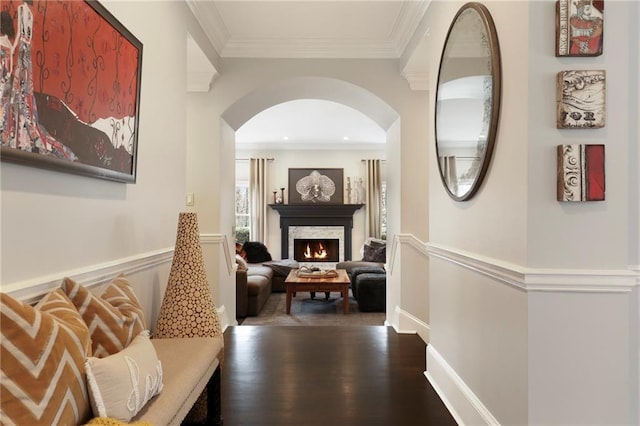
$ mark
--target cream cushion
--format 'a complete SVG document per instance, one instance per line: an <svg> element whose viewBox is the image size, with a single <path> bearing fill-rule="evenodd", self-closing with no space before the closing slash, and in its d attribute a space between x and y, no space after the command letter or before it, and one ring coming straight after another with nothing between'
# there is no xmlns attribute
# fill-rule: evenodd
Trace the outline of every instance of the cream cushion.
<svg viewBox="0 0 640 426"><path fill-rule="evenodd" d="M145 420L155 425L172 426L179 426L182 422L206 386L209 380L219 365L219 360L223 355L223 336L216 337L206 337L151 339L163 367L163 379L164 387L162 392L154 398L134 417L133 421Z"/></svg>
<svg viewBox="0 0 640 426"><path fill-rule="evenodd" d="M162 365L151 342L146 331L137 336L126 348L116 354L101 358L89 357L85 363L90 401L94 416L108 417L127 422L137 414L148 401L163 389L163 378Z"/></svg>

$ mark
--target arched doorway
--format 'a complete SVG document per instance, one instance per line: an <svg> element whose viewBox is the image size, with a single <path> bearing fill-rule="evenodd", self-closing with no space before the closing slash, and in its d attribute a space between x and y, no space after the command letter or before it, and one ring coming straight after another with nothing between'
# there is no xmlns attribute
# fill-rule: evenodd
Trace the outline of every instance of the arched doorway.
<svg viewBox="0 0 640 426"><path fill-rule="evenodd" d="M230 131L223 132L223 145L235 145L237 141L237 134L248 121L275 106L302 100L317 100L335 103L355 110L379 127L384 139L389 131L394 132L394 138L399 141L399 126L394 126L399 120L399 114L385 102L370 91L351 83L339 79L320 77L297 77L279 81L246 94L233 103L221 114L221 118ZM279 254L280 235L277 215L274 211L269 223L273 236L271 240L266 241L268 247L275 248L275 252ZM280 173L272 173L272 186L277 188L286 184L286 171L280 170ZM358 259L362 257L359 251L365 239L366 235L360 235L354 241L354 247L359 252L348 258ZM313 155L312 163L303 163L304 167L310 164L317 168L319 162L318 157ZM337 163L335 153L327 155L333 158L330 163ZM356 224L353 231L364 233L363 225L356 231ZM227 147L223 151L228 152L232 149ZM288 163L285 168L290 167L292 163ZM364 220L364 212L360 220ZM360 164L363 158L357 160ZM386 158L386 151L382 158ZM284 167L281 164L275 167Z"/></svg>

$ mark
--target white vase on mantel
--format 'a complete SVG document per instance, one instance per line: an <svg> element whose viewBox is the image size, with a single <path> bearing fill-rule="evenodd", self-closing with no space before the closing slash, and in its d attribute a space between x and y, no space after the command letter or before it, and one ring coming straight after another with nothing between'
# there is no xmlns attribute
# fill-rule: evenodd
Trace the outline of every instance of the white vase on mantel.
<svg viewBox="0 0 640 426"><path fill-rule="evenodd" d="M365 202L366 196L362 178L357 178L355 182L355 186L353 190L354 194L354 201L353 199L354 204L364 204Z"/></svg>

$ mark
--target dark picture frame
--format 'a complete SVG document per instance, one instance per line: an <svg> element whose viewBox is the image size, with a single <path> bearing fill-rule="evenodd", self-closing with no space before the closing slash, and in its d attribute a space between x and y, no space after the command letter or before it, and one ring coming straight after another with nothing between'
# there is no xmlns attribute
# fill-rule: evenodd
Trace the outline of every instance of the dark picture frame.
<svg viewBox="0 0 640 426"><path fill-rule="evenodd" d="M0 104L2 113L0 135L2 161L121 182L136 183L141 74L142 75L142 43L115 18L107 9L95 0L59 0L30 2L2 2L2 32L11 45L13 59ZM32 16L32 27L25 31L29 21Z"/></svg>
<svg viewBox="0 0 640 426"><path fill-rule="evenodd" d="M288 177L289 193L289 204L343 204L344 189L342 168L290 168Z"/></svg>

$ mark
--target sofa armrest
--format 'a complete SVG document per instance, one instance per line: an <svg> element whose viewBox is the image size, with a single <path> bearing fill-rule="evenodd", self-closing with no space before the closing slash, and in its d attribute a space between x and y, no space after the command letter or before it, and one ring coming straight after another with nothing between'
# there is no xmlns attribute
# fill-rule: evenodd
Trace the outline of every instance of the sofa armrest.
<svg viewBox="0 0 640 426"><path fill-rule="evenodd" d="M236 318L243 318L247 316L248 312L248 293L247 274L247 270L236 270Z"/></svg>

